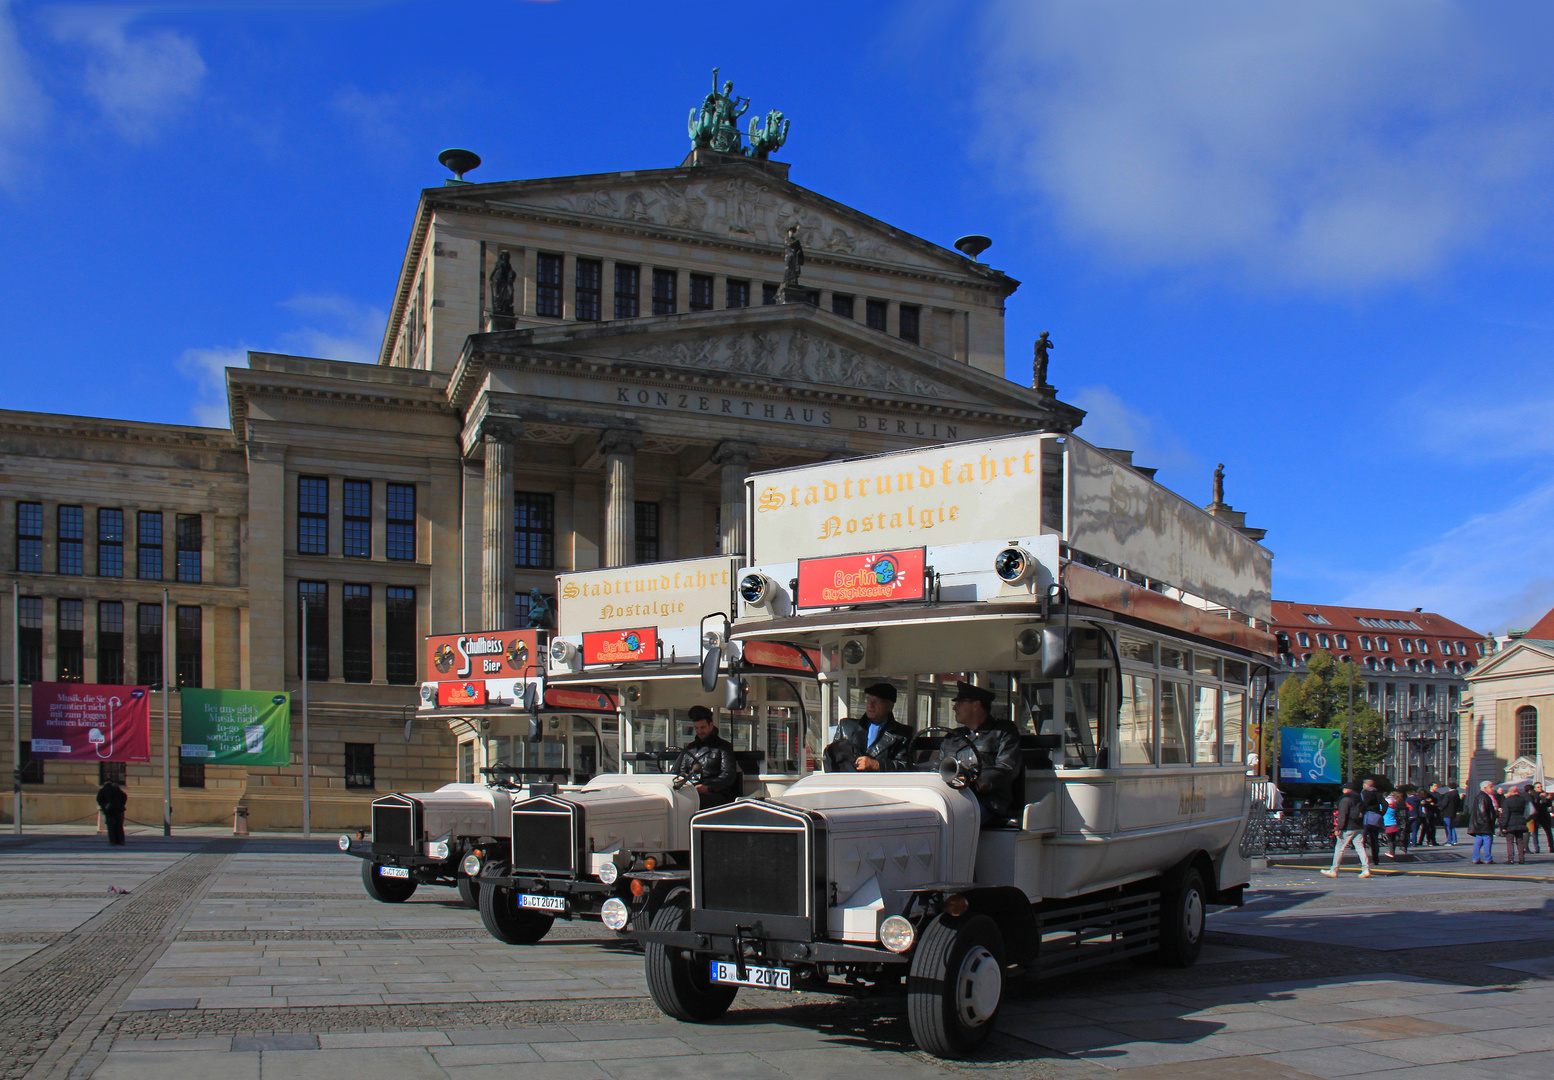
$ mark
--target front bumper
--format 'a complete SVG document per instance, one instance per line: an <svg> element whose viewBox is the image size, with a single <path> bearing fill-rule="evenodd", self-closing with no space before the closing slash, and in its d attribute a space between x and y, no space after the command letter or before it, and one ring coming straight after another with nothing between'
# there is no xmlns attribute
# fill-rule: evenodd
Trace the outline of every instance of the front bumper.
<svg viewBox="0 0 1554 1080"><path fill-rule="evenodd" d="M632 930L627 934L641 944L654 943L716 957L753 963L766 961L793 964L864 964L905 966L910 963L910 954L896 954L882 948L819 940L792 940L761 935L758 917L751 916L752 928L750 932L733 934L692 930L674 931Z"/></svg>

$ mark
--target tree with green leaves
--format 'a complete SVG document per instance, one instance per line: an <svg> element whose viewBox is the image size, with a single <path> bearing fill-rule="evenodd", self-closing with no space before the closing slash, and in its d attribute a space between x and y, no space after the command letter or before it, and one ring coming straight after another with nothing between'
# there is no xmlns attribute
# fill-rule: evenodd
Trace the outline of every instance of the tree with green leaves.
<svg viewBox="0 0 1554 1080"><path fill-rule="evenodd" d="M1280 742L1279 731L1283 726L1333 728L1342 731L1343 756L1347 759L1350 744L1349 707L1351 688L1353 693L1353 771L1348 770L1349 762L1344 759L1342 773L1359 779L1368 774L1378 773L1392 751L1391 740L1386 737L1384 719L1366 698L1364 677L1355 664L1338 662L1328 651L1317 651L1308 659L1306 676L1291 675L1279 688L1279 709L1274 723L1265 726L1263 751L1266 760L1275 763L1274 772L1276 776Z"/></svg>

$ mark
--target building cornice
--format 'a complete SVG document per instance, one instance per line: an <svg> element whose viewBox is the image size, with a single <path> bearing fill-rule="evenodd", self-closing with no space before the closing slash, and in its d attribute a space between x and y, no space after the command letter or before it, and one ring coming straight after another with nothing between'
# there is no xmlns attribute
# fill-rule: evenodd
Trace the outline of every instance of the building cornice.
<svg viewBox="0 0 1554 1080"><path fill-rule="evenodd" d="M242 448L231 432L224 429L134 422L59 414L0 410L0 437L11 435L34 437L85 439L192 450L223 452L237 452Z"/></svg>
<svg viewBox="0 0 1554 1080"><path fill-rule="evenodd" d="M269 367L229 368L227 383L234 428L248 438L249 402L269 398L308 399L377 410L409 410L450 416L443 375L360 363L346 365L328 361L310 361L317 366L311 369Z"/></svg>

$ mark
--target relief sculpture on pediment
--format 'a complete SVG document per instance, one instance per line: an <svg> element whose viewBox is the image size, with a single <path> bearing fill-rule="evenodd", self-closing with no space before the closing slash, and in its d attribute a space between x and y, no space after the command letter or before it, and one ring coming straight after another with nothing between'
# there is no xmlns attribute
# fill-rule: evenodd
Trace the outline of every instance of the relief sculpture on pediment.
<svg viewBox="0 0 1554 1080"><path fill-rule="evenodd" d="M717 339L646 344L629 350L622 356L626 361L684 367L920 397L942 397L950 394L949 389L926 378L843 345L799 330L786 335L786 348L781 345L779 332L757 331Z"/></svg>

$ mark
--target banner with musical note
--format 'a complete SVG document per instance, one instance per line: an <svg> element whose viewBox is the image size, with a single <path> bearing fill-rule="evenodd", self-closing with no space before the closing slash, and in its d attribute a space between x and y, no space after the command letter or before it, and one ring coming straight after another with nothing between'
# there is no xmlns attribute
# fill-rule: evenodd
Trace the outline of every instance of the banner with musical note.
<svg viewBox="0 0 1554 1080"><path fill-rule="evenodd" d="M1341 781L1342 751L1340 730L1327 728L1281 727L1280 732L1280 762L1279 777L1281 781L1305 783L1337 783Z"/></svg>

